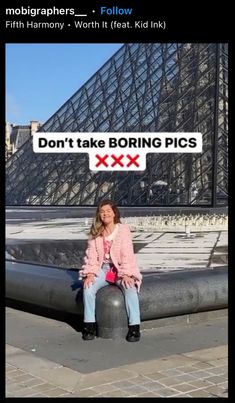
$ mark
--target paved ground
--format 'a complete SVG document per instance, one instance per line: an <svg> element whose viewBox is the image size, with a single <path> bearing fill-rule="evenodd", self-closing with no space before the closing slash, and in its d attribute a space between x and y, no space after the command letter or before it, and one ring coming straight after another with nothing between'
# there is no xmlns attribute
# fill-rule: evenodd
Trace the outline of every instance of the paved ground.
<svg viewBox="0 0 235 403"><path fill-rule="evenodd" d="M7 343L6 356L7 368L6 397L64 397L99 397L174 397L227 397L228 393L227 374L228 369L227 354L227 318L223 309L220 316L217 311L205 320L204 313L196 314L190 323L178 323L162 327L142 330L141 340L137 343L129 343L124 340L116 341L98 338L87 343L81 339L81 335L66 323L60 321L31 314L7 308Z"/></svg>
<svg viewBox="0 0 235 403"><path fill-rule="evenodd" d="M130 365L106 371L93 372L88 375L84 375L48 360L41 360L22 350L12 346L7 345L7 356L8 360L6 368L7 374L7 384L6 397L227 397L227 347L223 346L181 354L177 354L160 359L142 362L137 365Z"/></svg>
<svg viewBox="0 0 235 403"><path fill-rule="evenodd" d="M139 343L128 343L124 340L114 342L106 339L97 339L91 342L81 341L81 335L67 322L7 308L6 357L6 397L94 397L224 397L228 396L227 387L227 319L222 310L179 317L161 327L165 319L159 320L159 328L142 329L142 336ZM141 271L150 271L163 272L177 270L189 270L224 265L227 261L227 230L216 229L192 233L188 236L182 231L134 231L133 235L137 258ZM43 219L46 210L42 209L35 220L31 208L29 220L26 209L22 209L22 217L14 208L7 216L7 248L26 243L39 259L47 259L47 255L42 247L42 243L52 246L51 240L58 251L65 243L86 241L90 214L79 218L64 217L64 210L59 218L56 207L53 218ZM61 264L71 264L66 257L66 246Z"/></svg>

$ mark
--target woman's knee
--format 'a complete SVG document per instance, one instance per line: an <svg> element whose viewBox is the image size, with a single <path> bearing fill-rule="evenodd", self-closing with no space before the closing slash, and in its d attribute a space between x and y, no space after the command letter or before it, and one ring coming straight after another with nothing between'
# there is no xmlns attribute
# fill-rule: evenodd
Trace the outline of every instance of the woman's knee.
<svg viewBox="0 0 235 403"><path fill-rule="evenodd" d="M137 294L137 290L136 286L132 286L128 288L127 288L123 286L122 288L123 288L125 294L134 295L132 294Z"/></svg>

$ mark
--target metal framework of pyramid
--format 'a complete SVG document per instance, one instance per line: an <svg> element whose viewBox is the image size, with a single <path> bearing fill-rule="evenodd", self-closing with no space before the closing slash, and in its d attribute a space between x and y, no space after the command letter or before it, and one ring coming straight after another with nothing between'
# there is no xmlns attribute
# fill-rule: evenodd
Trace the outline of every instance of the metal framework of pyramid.
<svg viewBox="0 0 235 403"><path fill-rule="evenodd" d="M6 162L6 205L96 205L101 199L110 198L120 205L187 206L191 205L216 206L227 205L228 184L228 44L174 43L160 44L152 43L124 44L40 129L41 132L201 132L203 136L203 152L192 154L147 154L147 169L143 172L96 172L88 170L88 154L37 154L33 152L31 138Z"/></svg>

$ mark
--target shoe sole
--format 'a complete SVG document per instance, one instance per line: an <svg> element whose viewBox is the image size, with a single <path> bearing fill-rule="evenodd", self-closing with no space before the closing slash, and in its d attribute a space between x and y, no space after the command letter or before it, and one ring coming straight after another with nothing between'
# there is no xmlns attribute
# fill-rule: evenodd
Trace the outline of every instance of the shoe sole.
<svg viewBox="0 0 235 403"><path fill-rule="evenodd" d="M89 336L89 338L83 337L81 338L86 341L94 340L95 338L95 336L90 338Z"/></svg>
<svg viewBox="0 0 235 403"><path fill-rule="evenodd" d="M125 339L129 342L138 342L140 339L140 337L136 337L138 338L129 338L131 339L127 338Z"/></svg>

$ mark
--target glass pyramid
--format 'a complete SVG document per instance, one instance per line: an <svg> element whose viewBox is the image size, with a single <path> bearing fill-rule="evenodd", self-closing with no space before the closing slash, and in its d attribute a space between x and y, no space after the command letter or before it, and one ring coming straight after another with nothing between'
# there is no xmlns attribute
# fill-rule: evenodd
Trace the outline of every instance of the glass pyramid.
<svg viewBox="0 0 235 403"><path fill-rule="evenodd" d="M201 132L203 136L203 154L147 154L147 169L142 172L93 172L88 169L88 154L37 154L33 152L31 138L6 162L6 205L96 205L101 199L110 198L119 205L187 206L194 205L213 206L226 205L228 190L227 178L228 172L228 44L208 43L160 43L135 43L124 45L69 99L40 128L39 132L195 132Z"/></svg>

